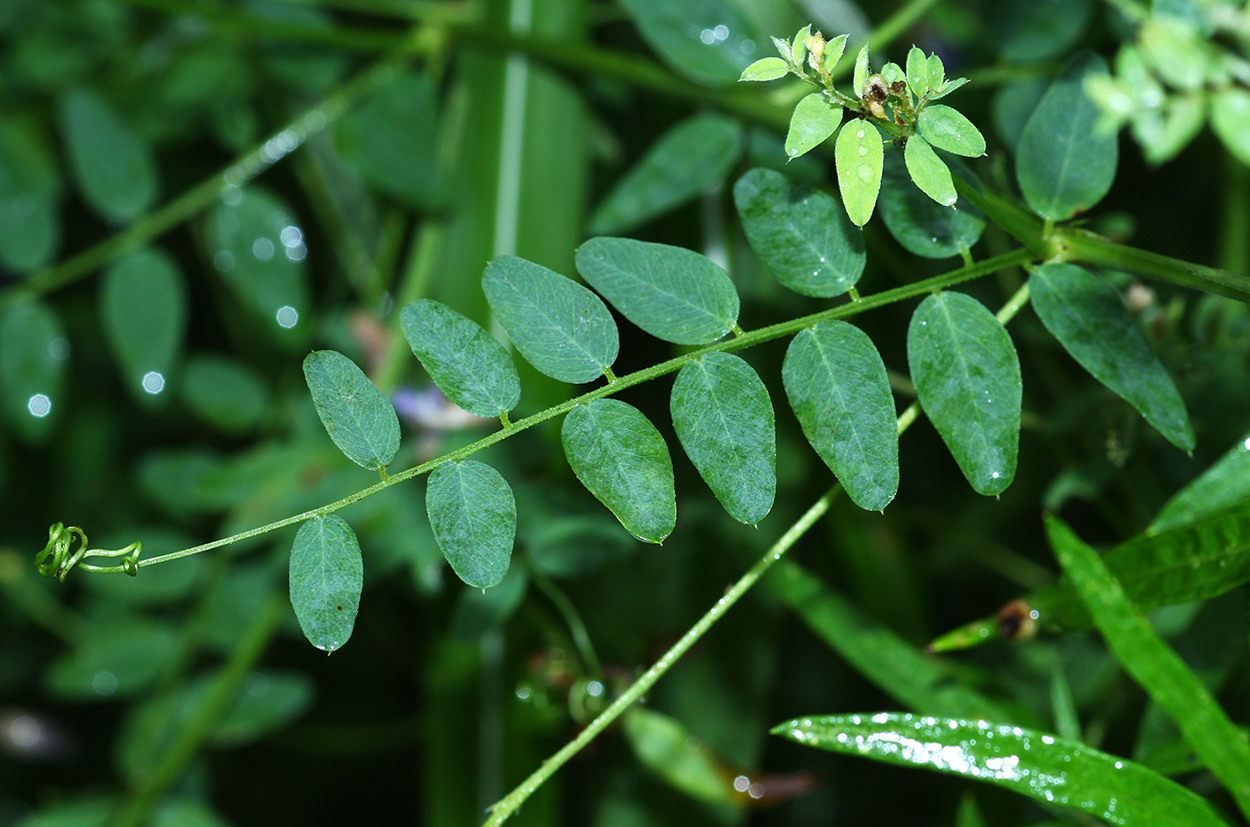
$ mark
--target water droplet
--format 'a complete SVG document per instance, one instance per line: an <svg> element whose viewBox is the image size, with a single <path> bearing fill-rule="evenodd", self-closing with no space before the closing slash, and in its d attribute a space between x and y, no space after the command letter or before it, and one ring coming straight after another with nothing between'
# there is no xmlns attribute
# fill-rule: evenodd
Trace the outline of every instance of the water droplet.
<svg viewBox="0 0 1250 827"><path fill-rule="evenodd" d="M145 392L152 395L160 394L164 390L166 382L162 374L156 371L150 371L142 377L141 384Z"/></svg>
<svg viewBox="0 0 1250 827"><path fill-rule="evenodd" d="M858 148L858 154L861 156L867 156L868 152L867 148L862 146Z"/></svg>
<svg viewBox="0 0 1250 827"><path fill-rule="evenodd" d="M862 129L858 129L856 133L856 137L861 139L865 137L865 133L864 129L860 128Z"/></svg>
<svg viewBox="0 0 1250 827"><path fill-rule="evenodd" d="M271 259L275 248L273 243L268 237L260 237L255 240L252 246L253 255L258 259L262 261L267 261Z"/></svg>
<svg viewBox="0 0 1250 827"><path fill-rule="evenodd" d="M243 196L242 189L238 186L229 183L222 191L220 196L223 203L229 206L236 206L241 203Z"/></svg>
<svg viewBox="0 0 1250 827"><path fill-rule="evenodd" d="M9 737L16 746L26 748L34 747L39 742L41 734L41 727L38 721L32 717L23 715L14 719L9 728Z"/></svg>
<svg viewBox="0 0 1250 827"><path fill-rule="evenodd" d="M29 398L27 406L29 413L37 418L43 418L49 415L52 407L51 399L46 394L38 393Z"/></svg>
<svg viewBox="0 0 1250 827"><path fill-rule="evenodd" d="M744 775L739 775L734 779L733 784L734 789L739 792L746 792L751 785L748 777Z"/></svg>
<svg viewBox="0 0 1250 827"><path fill-rule="evenodd" d="M603 695L604 691L604 687L602 683L596 680L593 680L586 684L586 693L593 697L599 697Z"/></svg>
<svg viewBox="0 0 1250 827"><path fill-rule="evenodd" d="M276 316L276 321L281 327L289 329L294 327L299 322L299 314L297 310L288 304L278 309Z"/></svg>
<svg viewBox="0 0 1250 827"><path fill-rule="evenodd" d="M70 345L67 339L58 337L51 340L48 346L48 352L51 359L58 361L62 361L68 358L70 351Z"/></svg>
<svg viewBox="0 0 1250 827"><path fill-rule="evenodd" d="M107 696L111 695L116 691L117 685L117 678L110 672L106 671L102 671L95 674L92 679L92 687L95 692L102 696Z"/></svg>
<svg viewBox="0 0 1250 827"><path fill-rule="evenodd" d="M235 264L235 258L233 254L228 251L223 250L216 252L213 258L214 267L220 272L228 272L232 270Z"/></svg>

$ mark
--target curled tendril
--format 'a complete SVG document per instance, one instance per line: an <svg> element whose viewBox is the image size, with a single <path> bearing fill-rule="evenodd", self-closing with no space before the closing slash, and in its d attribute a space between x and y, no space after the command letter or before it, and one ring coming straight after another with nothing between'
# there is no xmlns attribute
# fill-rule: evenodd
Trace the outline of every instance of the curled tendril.
<svg viewBox="0 0 1250 827"><path fill-rule="evenodd" d="M100 573L123 572L135 577L138 572L138 558L142 548L142 542L136 542L118 550L89 549L86 533L78 527L67 527L58 521L49 528L49 539L44 549L36 554L34 563L38 571L46 577L54 577L63 582L71 569L80 564L84 570ZM105 557L122 558L119 566L100 566L84 562L87 557ZM71 547L75 538L79 541L78 550L71 552Z"/></svg>

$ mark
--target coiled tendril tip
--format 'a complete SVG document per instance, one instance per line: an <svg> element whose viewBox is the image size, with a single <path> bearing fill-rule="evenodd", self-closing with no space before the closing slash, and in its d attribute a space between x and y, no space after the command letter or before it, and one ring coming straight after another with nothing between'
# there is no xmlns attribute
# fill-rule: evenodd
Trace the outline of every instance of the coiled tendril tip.
<svg viewBox="0 0 1250 827"><path fill-rule="evenodd" d="M118 550L89 549L87 536L80 527L67 527L59 522L50 526L48 542L44 549L35 555L35 566L39 573L50 578L54 577L63 583L71 569L80 564L84 570L100 573L124 572L132 576L138 576L138 558L142 548L142 542L136 542ZM84 562L88 557L121 557L120 565L100 566ZM75 536L79 542L77 551L70 552Z"/></svg>

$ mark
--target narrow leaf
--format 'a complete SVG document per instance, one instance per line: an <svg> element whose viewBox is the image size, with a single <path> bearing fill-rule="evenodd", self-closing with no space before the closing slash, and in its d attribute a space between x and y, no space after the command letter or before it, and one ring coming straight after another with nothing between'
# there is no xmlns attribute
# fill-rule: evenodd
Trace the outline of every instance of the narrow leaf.
<svg viewBox="0 0 1250 827"><path fill-rule="evenodd" d="M862 275L866 259L862 233L857 232L836 200L822 191L802 185L773 170L756 168L740 178L734 188L734 198L749 244L782 285L801 294L821 298L830 298L844 294Z"/></svg>
<svg viewBox="0 0 1250 827"><path fill-rule="evenodd" d="M707 113L694 116L676 125L657 140L638 163L624 174L595 210L589 221L590 233L604 235L628 231L688 201L723 180L736 162L741 152L741 129L737 121L721 115Z"/></svg>
<svg viewBox="0 0 1250 827"><path fill-rule="evenodd" d="M426 491L426 505L431 528L441 550L455 573L468 585L483 589L497 585L508 572L515 537L517 517L514 495L507 481L493 467L477 461L443 463L431 474Z"/></svg>
<svg viewBox="0 0 1250 827"><path fill-rule="evenodd" d="M937 54L931 54L926 61L926 78L931 89L936 89L942 86L945 78L943 62Z"/></svg>
<svg viewBox="0 0 1250 827"><path fill-rule="evenodd" d="M783 366L783 380L789 401L809 442L841 483L854 503L867 510L882 510L896 495L899 479L897 423L893 399L881 357L867 335L848 322L824 321L794 337L788 349Z"/></svg>
<svg viewBox="0 0 1250 827"><path fill-rule="evenodd" d="M1077 265L1068 263L1051 263L1034 268L1029 279L1030 294L1038 316L1049 331L1090 374L1141 412L1147 421L1176 446L1184 450L1193 450L1195 439L1183 400L1167 372L1147 343L1136 320L1124 305L1115 289L1102 278Z"/></svg>
<svg viewBox="0 0 1250 827"><path fill-rule="evenodd" d="M849 35L847 34L841 34L826 43L823 59L823 66L826 72L832 72L842 58Z"/></svg>
<svg viewBox="0 0 1250 827"><path fill-rule="evenodd" d="M879 206L881 216L891 234L908 251L927 258L945 258L957 255L977 242L985 227L985 216L963 197L957 198L953 209L938 204L916 186L898 153L892 152L886 155ZM981 183L960 158L949 158L950 168L978 191L982 189Z"/></svg>
<svg viewBox="0 0 1250 827"><path fill-rule="evenodd" d="M1005 329L985 307L967 295L946 291L926 298L913 314L908 333L908 360L919 401L974 490L985 495L998 495L1010 485L1016 468L1022 397L1022 384L1018 355Z"/></svg>
<svg viewBox="0 0 1250 827"><path fill-rule="evenodd" d="M363 467L376 470L388 466L398 450L400 439L400 429L397 415L391 402L350 359L334 351L314 351L304 360L303 371L319 417L334 443L350 460Z"/></svg>
<svg viewBox="0 0 1250 827"><path fill-rule="evenodd" d="M149 146L125 124L109 103L93 92L78 90L67 94L60 102L60 116L69 158L84 201L104 219L115 222L128 222L150 207L158 195L157 169Z"/></svg>
<svg viewBox="0 0 1250 827"><path fill-rule="evenodd" d="M515 256L504 256L491 262L483 275L482 285L492 310L519 351L540 372L562 382L587 383L603 375L616 359L619 348L618 330L610 312L599 297L583 286L549 269Z"/></svg>
<svg viewBox="0 0 1250 827"><path fill-rule="evenodd" d="M1148 529L1148 533L1155 534L1190 524L1236 506L1243 502L1250 502L1250 434L1239 441L1215 463L1166 502Z"/></svg>
<svg viewBox="0 0 1250 827"><path fill-rule="evenodd" d="M562 442L572 470L587 489L609 509L629 532L644 542L661 543L675 528L676 510L674 482L671 458L661 435L639 410L615 399L599 399L575 407L566 417L562 429Z"/></svg>
<svg viewBox="0 0 1250 827"><path fill-rule="evenodd" d="M913 94L918 98L924 97L930 90L927 74L927 66L925 54L920 48L913 46L909 51L906 61L906 70L907 80Z"/></svg>
<svg viewBox="0 0 1250 827"><path fill-rule="evenodd" d="M796 742L834 752L864 757L890 764L917 767L986 782L1044 802L1076 809L1117 824L1148 824L1163 827L1228 827L1209 803L1195 793L1138 764L1088 747L1034 730L975 721L882 712L874 715L840 715L795 719L775 727L772 732Z"/></svg>
<svg viewBox="0 0 1250 827"><path fill-rule="evenodd" d="M812 93L800 100L793 111L785 143L785 153L791 159L801 156L822 143L834 133L842 119L842 111L840 107L832 103L821 93Z"/></svg>
<svg viewBox="0 0 1250 827"><path fill-rule="evenodd" d="M858 53L855 61L853 73L853 89L855 96L862 96L870 72L869 65L869 43L865 42Z"/></svg>
<svg viewBox="0 0 1250 827"><path fill-rule="evenodd" d="M964 157L979 157L986 154L986 144L983 135L963 114L952 108L941 104L932 104L925 107L920 113L918 120L919 134L935 147Z"/></svg>
<svg viewBox="0 0 1250 827"><path fill-rule="evenodd" d="M576 251L576 265L582 277L625 316L648 333L669 342L692 345L707 344L725 335L736 322L739 310L739 299L730 277L717 265L705 256L684 248L623 238L592 238Z"/></svg>
<svg viewBox="0 0 1250 827"><path fill-rule="evenodd" d="M956 203L957 197L950 170L937 155L929 144L921 136L915 135L909 140L904 151L905 163L912 180L918 188L940 205L950 207Z"/></svg>
<svg viewBox="0 0 1250 827"><path fill-rule="evenodd" d="M778 79L789 73L789 67L783 59L775 57L767 57L756 61L743 70L738 81L768 81Z"/></svg>
<svg viewBox="0 0 1250 827"><path fill-rule="evenodd" d="M1081 53L1071 58L1047 91L1027 122L1018 145L1016 163L1018 184L1028 205L1043 218L1059 221L1090 209L1106 195L1114 179L1118 156L1117 137L1096 128L1102 113L1084 89L1085 78L1093 74L1107 74L1107 65L1101 57L1088 53Z"/></svg>
<svg viewBox="0 0 1250 827"><path fill-rule="evenodd" d="M7 417L21 435L28 439L41 439L50 432L66 400L63 387L70 347L59 319L49 307L35 300L16 301L0 312L0 402Z"/></svg>
<svg viewBox="0 0 1250 827"><path fill-rule="evenodd" d="M356 536L345 520L332 514L322 517L314 517L303 524L296 535L289 563L289 584L291 601L302 631L311 644L322 650L333 652L345 644L351 635L358 610L363 583L363 567L360 549Z"/></svg>
<svg viewBox="0 0 1250 827"><path fill-rule="evenodd" d="M1048 538L1063 568L1117 661L1175 721L1191 746L1206 766L1230 791L1244 814L1250 814L1250 743L1230 720L1197 676L1162 639L1135 607L1097 552L1081 541L1065 523L1051 515L1046 522Z"/></svg>
<svg viewBox="0 0 1250 827"><path fill-rule="evenodd" d="M676 434L686 452L704 480L730 515L741 522L753 525L769 513L773 504L776 486L776 445L774 413L766 387L753 369L740 357L722 353L711 353L684 366L674 382L670 404Z"/></svg>
<svg viewBox="0 0 1250 827"><path fill-rule="evenodd" d="M866 121L857 119L846 123L839 134L835 147L835 158L839 188L848 217L856 225L862 227L871 218L879 192L883 169L884 153L882 138L874 125Z"/></svg>
<svg viewBox="0 0 1250 827"><path fill-rule="evenodd" d="M469 318L436 301L424 299L406 305L400 312L401 328L414 353L430 376L447 398L466 411L480 417L498 417L515 407L520 397L520 384L515 365L502 344Z"/></svg>
<svg viewBox="0 0 1250 827"><path fill-rule="evenodd" d="M100 304L104 331L122 373L127 390L141 398L161 398L182 345L186 313L186 293L179 268L169 256L159 250L145 249L131 254L106 270L102 278Z"/></svg>
<svg viewBox="0 0 1250 827"><path fill-rule="evenodd" d="M717 805L741 805L741 794L734 790L733 775L713 753L676 719L637 704L625 714L623 725L624 733L640 762L674 788L695 799Z"/></svg>

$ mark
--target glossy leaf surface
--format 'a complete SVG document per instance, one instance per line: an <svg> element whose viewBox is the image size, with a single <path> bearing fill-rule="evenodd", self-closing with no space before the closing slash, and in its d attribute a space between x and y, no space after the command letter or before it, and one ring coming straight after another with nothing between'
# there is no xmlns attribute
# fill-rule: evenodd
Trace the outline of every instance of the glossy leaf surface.
<svg viewBox="0 0 1250 827"><path fill-rule="evenodd" d="M887 228L897 241L910 252L928 258L944 258L959 255L963 249L969 248L979 240L986 224L983 214L962 197L957 198L953 209L938 204L916 186L897 151L886 154L879 210ZM952 169L976 189L981 190L980 181L958 158L950 159Z"/></svg>
<svg viewBox="0 0 1250 827"><path fill-rule="evenodd" d="M568 383L586 383L598 378L612 365L618 355L619 339L616 324L607 307L593 292L556 272L515 256L504 256L490 263L483 277L482 284L491 308L514 344L528 362L545 375Z"/></svg>
<svg viewBox="0 0 1250 827"><path fill-rule="evenodd" d="M722 0L688 0L679 4L658 0L623 0L622 4L634 21L645 40L670 67L691 80L710 85L727 85L736 81L757 50L748 21L733 3Z"/></svg>
<svg viewBox="0 0 1250 827"><path fill-rule="evenodd" d="M839 133L835 148L835 158L839 188L848 217L856 225L862 227L871 217L877 200L883 171L884 152L882 139L875 126L865 120L852 120L847 122Z"/></svg>
<svg viewBox="0 0 1250 827"><path fill-rule="evenodd" d="M872 715L833 715L795 719L775 727L772 732L804 745L892 764L926 769L990 783L1049 804L1071 807L1118 824L1148 824L1172 827L1228 827L1208 802L1191 791L1142 766L1092 748L1037 731L985 722L882 712Z"/></svg>
<svg viewBox="0 0 1250 827"><path fill-rule="evenodd" d="M150 399L162 394L183 344L187 301L181 273L175 262L161 250L150 248L135 252L108 268L102 276L100 303L104 331L123 376L123 385L133 394Z"/></svg>
<svg viewBox="0 0 1250 827"><path fill-rule="evenodd" d="M740 178L734 188L735 201L749 244L780 283L799 294L821 298L830 298L844 294L862 275L866 259L862 233L857 232L836 200L824 192L798 183L779 172L758 167Z"/></svg>
<svg viewBox="0 0 1250 827"><path fill-rule="evenodd" d="M834 105L821 93L812 93L801 99L793 110L785 143L785 153L790 158L796 158L805 154L829 138L837 129L842 120L842 112L841 107Z"/></svg>
<svg viewBox="0 0 1250 827"><path fill-rule="evenodd" d="M924 300L914 313L908 329L908 361L919 401L974 490L985 495L997 495L1008 487L1015 475L1022 400L1022 382L1018 357L1007 331L981 303L966 295L945 290Z"/></svg>
<svg viewBox="0 0 1250 827"><path fill-rule="evenodd" d="M984 138L976 127L963 114L952 108L941 104L930 104L920 111L917 124L919 134L935 147L964 157L979 157L985 154L986 146Z"/></svg>
<svg viewBox="0 0 1250 827"><path fill-rule="evenodd" d="M684 366L674 382L670 404L675 431L683 447L704 480L730 515L739 522L755 525L772 509L776 486L776 442L774 413L767 389L755 371L739 356L721 353L710 353Z"/></svg>
<svg viewBox="0 0 1250 827"><path fill-rule="evenodd" d="M60 408L66 401L63 386L70 346L60 322L52 310L38 301L29 300L14 303L0 312L0 402L9 420L24 437L37 440L47 434L61 413Z"/></svg>
<svg viewBox="0 0 1250 827"><path fill-rule="evenodd" d="M247 432L258 425L269 403L269 390L264 379L242 361L216 356L204 356L189 358L183 371L182 398L192 412L208 423L224 431L235 433Z"/></svg>
<svg viewBox="0 0 1250 827"><path fill-rule="evenodd" d="M508 572L515 537L517 517L515 498L509 485L498 471L482 462L468 460L442 464L431 474L426 493L426 505L431 528L438 543L453 571L468 585L482 589L497 585Z"/></svg>
<svg viewBox="0 0 1250 827"><path fill-rule="evenodd" d="M332 652L344 645L351 635L358 610L363 583L363 566L360 548L355 534L345 520L333 514L322 517L314 517L303 524L296 535L289 562L289 585L291 601L301 629L310 643L322 650Z"/></svg>
<svg viewBox="0 0 1250 827"><path fill-rule="evenodd" d="M949 169L928 143L921 136L913 136L908 142L904 150L905 164L912 180L918 188L938 204L947 207L955 206L957 195Z"/></svg>
<svg viewBox="0 0 1250 827"><path fill-rule="evenodd" d="M897 424L893 399L882 359L868 336L852 324L840 321L825 321L796 335L788 348L782 370L786 394L808 440L857 505L868 510L883 510L896 494L899 480Z"/></svg>
<svg viewBox="0 0 1250 827"><path fill-rule="evenodd" d="M79 90L67 94L61 101L60 117L70 162L83 198L102 218L114 222L128 222L153 205L159 190L156 165L149 146L127 126L111 105L94 92Z"/></svg>
<svg viewBox="0 0 1250 827"><path fill-rule="evenodd" d="M927 74L926 56L920 48L913 46L908 53L906 61L906 72L908 84L913 94L917 97L922 97L928 93L930 89Z"/></svg>
<svg viewBox="0 0 1250 827"><path fill-rule="evenodd" d="M1149 527L1148 532L1154 534L1181 527L1212 516L1250 500L1250 436L1248 434L1205 471L1166 502Z"/></svg>
<svg viewBox="0 0 1250 827"><path fill-rule="evenodd" d="M1057 517L1049 515L1046 524L1048 538L1063 569L1117 661L1172 718L1205 765L1232 793L1243 812L1250 812L1250 743L1231 721L1201 681L1173 649L1169 647L1136 608L1102 558Z"/></svg>
<svg viewBox="0 0 1250 827"><path fill-rule="evenodd" d="M401 328L413 351L429 375L448 399L468 412L481 417L497 417L515 407L520 398L520 382L515 365L502 344L471 319L436 301L424 299L406 305L400 312Z"/></svg>
<svg viewBox="0 0 1250 827"><path fill-rule="evenodd" d="M1035 268L1030 275L1029 284L1033 305L1041 321L1075 360L1100 382L1134 406L1155 428L1177 447L1187 450L1194 448L1195 438L1184 402L1171 378L1145 339L1138 322L1124 305L1115 289L1101 277L1077 265L1066 263L1050 263Z"/></svg>
<svg viewBox="0 0 1250 827"><path fill-rule="evenodd" d="M1043 97L1026 124L1018 145L1016 161L1017 179L1026 202L1040 216L1057 222L1094 207L1109 190L1114 179L1118 156L1116 135L1102 133L1096 128L1102 113L1084 90L1085 79L1090 75L1107 72L1106 61L1095 55L1083 52L1070 59Z"/></svg>
<svg viewBox="0 0 1250 827"><path fill-rule="evenodd" d="M731 279L719 266L705 256L684 248L623 238L592 238L576 251L576 265L582 277L628 319L653 336L677 344L697 345L709 343L724 336L736 322L739 310L739 299Z"/></svg>
<svg viewBox="0 0 1250 827"><path fill-rule="evenodd" d="M737 121L721 115L707 113L694 116L676 125L657 140L637 164L624 174L595 210L589 221L590 232L598 236L626 232L688 201L722 180L733 166L741 151L741 129Z"/></svg>
<svg viewBox="0 0 1250 827"><path fill-rule="evenodd" d="M573 408L566 417L562 429L562 442L571 467L582 484L611 511L629 532L644 542L661 543L675 528L676 510L674 482L671 458L662 436L640 411L616 399L599 399Z"/></svg>
<svg viewBox="0 0 1250 827"><path fill-rule="evenodd" d="M334 351L315 351L304 360L303 370L318 415L332 440L349 459L365 468L380 469L388 466L398 450L400 437L398 417L391 402L350 359Z"/></svg>

